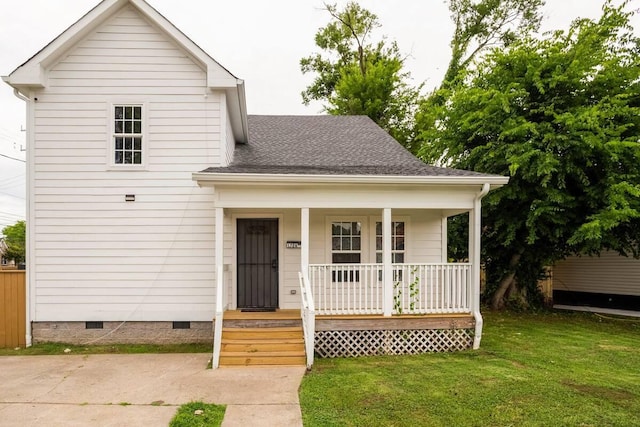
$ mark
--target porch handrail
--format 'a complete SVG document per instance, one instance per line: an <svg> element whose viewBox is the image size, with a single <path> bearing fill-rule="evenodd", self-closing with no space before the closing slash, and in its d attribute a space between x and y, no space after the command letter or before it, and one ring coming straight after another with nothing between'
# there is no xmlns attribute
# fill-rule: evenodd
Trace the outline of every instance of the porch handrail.
<svg viewBox="0 0 640 427"><path fill-rule="evenodd" d="M311 285L306 272L298 272L299 277L302 303L302 308L301 312L302 318L305 345L306 361L307 369L311 369L314 359L315 320L315 311Z"/></svg>

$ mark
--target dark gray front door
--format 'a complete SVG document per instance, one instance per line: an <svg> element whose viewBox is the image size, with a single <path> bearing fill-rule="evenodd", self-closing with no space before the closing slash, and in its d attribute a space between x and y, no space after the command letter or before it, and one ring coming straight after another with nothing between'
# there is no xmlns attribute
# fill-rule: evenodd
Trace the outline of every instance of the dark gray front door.
<svg viewBox="0 0 640 427"><path fill-rule="evenodd" d="M278 219L237 219L237 270L238 308L257 309L274 309L278 307Z"/></svg>

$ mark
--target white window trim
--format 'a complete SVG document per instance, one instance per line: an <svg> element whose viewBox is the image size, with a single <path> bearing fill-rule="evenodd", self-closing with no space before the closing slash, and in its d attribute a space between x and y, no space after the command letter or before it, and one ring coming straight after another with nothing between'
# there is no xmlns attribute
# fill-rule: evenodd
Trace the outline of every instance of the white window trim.
<svg viewBox="0 0 640 427"><path fill-rule="evenodd" d="M404 263L410 263L410 239L410 225L410 216L392 216L392 222L404 222L405 230L405 236ZM372 263L375 263L376 259L376 222L382 222L382 216L370 216L369 221L371 225L370 230L370 245L369 250L371 254L372 258Z"/></svg>
<svg viewBox="0 0 640 427"><path fill-rule="evenodd" d="M367 216L325 216L325 237L326 241L325 262L327 264L332 264L333 262L332 253L333 255L332 246L332 222L360 222L361 226L361 247L360 251L361 255L361 263L364 264L371 263L369 249L370 244L369 239L369 222Z"/></svg>
<svg viewBox="0 0 640 427"><path fill-rule="evenodd" d="M106 158L107 170L125 170L130 171L143 170L147 170L148 166L149 138L149 126L148 103L144 102L128 100L122 100L107 103L108 112L107 117L108 122L107 127L108 132L107 136L108 140L107 146L108 148ZM114 159L115 147L115 106L142 106L142 164L116 164Z"/></svg>

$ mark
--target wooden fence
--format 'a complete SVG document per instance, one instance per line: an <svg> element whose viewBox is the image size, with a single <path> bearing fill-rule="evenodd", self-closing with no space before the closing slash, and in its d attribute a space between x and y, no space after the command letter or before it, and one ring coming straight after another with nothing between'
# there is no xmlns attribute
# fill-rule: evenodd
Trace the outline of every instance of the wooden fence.
<svg viewBox="0 0 640 427"><path fill-rule="evenodd" d="M25 270L2 270L0 273L0 348L4 348L25 347L26 324L25 283Z"/></svg>

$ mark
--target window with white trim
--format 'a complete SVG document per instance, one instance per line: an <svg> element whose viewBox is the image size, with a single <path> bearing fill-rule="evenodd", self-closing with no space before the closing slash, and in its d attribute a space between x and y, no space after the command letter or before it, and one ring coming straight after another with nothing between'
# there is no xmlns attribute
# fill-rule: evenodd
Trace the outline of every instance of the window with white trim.
<svg viewBox="0 0 640 427"><path fill-rule="evenodd" d="M332 222L332 234L331 238L332 244L332 263L336 264L343 263L361 263L362 253L362 236L361 223L356 221L348 221L346 222Z"/></svg>
<svg viewBox="0 0 640 427"><path fill-rule="evenodd" d="M113 128L113 161L115 165L143 165L143 151L142 147L143 133L143 109L142 105L114 105Z"/></svg>
<svg viewBox="0 0 640 427"><path fill-rule="evenodd" d="M394 221L391 228L392 230L391 255L392 263L405 263L405 221ZM382 222L376 222L376 263L383 263L383 255L382 251L383 247L383 241Z"/></svg>
<svg viewBox="0 0 640 427"><path fill-rule="evenodd" d="M332 222L331 231L331 240L332 248L331 255L333 264L360 264L362 257L362 227L360 222L356 221L341 221L337 222ZM356 271L332 271L332 282L358 282L360 277L360 273L357 269Z"/></svg>

